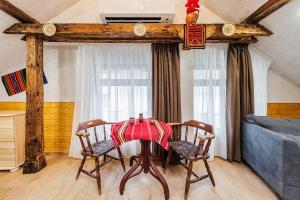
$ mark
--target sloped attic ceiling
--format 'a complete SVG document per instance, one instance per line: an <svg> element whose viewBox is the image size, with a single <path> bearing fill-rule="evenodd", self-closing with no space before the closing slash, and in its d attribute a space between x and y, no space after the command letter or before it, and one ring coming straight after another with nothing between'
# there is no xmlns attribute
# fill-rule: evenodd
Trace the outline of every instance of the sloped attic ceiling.
<svg viewBox="0 0 300 200"><path fill-rule="evenodd" d="M284 77L300 87L300 58L299 54L300 38L300 0L292 0L292 1L269 16L260 22L263 25L275 34L270 37L259 37L259 43L252 45L263 52L274 60L272 68ZM222 17L227 21L231 21L238 24L268 0L203 0L202 3L208 8Z"/></svg>
<svg viewBox="0 0 300 200"><path fill-rule="evenodd" d="M61 13L72 5L78 2L80 0L9 0L10 2L27 13L28 14L38 20L42 22L45 22Z"/></svg>
<svg viewBox="0 0 300 200"><path fill-rule="evenodd" d="M13 24L18 22L18 21L5 13L1 11L0 12L0 65L0 75L2 75L10 72L12 72L8 70L12 70L20 66L20 65L25 66L25 62L26 58L25 53L26 49L25 48L25 42L21 42L20 40L22 36L20 35L8 35L3 33L3 31Z"/></svg>
<svg viewBox="0 0 300 200"><path fill-rule="evenodd" d="M240 23L241 22L250 15L262 5L268 1L269 0L202 0L201 3L202 4L215 13L220 16L225 20L236 23Z"/></svg>
<svg viewBox="0 0 300 200"><path fill-rule="evenodd" d="M260 37L258 43L254 45L254 46L262 51L269 56L275 61L272 65L272 68L278 72L284 77L288 79L300 87L300 48L300 0L294 0L261 22L262 26L263 25L275 33L270 37Z"/></svg>

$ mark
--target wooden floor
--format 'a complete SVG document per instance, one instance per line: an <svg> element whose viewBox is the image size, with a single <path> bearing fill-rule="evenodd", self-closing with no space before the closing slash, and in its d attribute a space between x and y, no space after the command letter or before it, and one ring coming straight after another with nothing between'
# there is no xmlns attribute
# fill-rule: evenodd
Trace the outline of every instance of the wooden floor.
<svg viewBox="0 0 300 200"><path fill-rule="evenodd" d="M63 200L74 200L72 199L89 200L101 199L110 200L116 200L120 199L127 200L145 200L156 199L154 200L164 199L163 191L160 184L154 178L149 175L140 175L128 181L123 197L119 193L119 184L123 174L121 166L118 162L113 161L103 167L101 172L102 178L102 196L97 196L96 181L82 173L77 182L75 179L75 174L81 161L62 155L47 155L48 166L39 173L30 175L23 175L21 169L15 173L0 172L0 199L29 200L48 200L52 199ZM189 195L189 199L206 200L278 200L277 196L271 191L265 183L246 166L235 163L230 163L221 159L217 158L210 165L216 180L216 187L214 188L208 179L198 183L192 184ZM170 188L171 200L183 200L186 171L181 166L171 167L164 175ZM195 168L199 172L205 172L202 163L198 163ZM94 164L90 159L86 165L91 168ZM127 164L127 170L129 169Z"/></svg>

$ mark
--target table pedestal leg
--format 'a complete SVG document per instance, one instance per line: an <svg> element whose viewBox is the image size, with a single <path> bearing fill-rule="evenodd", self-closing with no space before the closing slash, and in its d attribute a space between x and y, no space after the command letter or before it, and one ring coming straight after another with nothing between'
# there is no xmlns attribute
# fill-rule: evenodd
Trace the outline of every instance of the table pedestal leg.
<svg viewBox="0 0 300 200"><path fill-rule="evenodd" d="M150 146L151 141L146 141L140 140L141 144L141 154L137 156L133 157L138 160L137 161L135 165L125 174L121 181L119 189L120 190L120 194L123 195L125 188L126 182L131 178L138 175L139 174L143 171L147 174L148 172L155 178L160 182L163 187L165 198L167 200L169 199L169 189L167 183L162 175L156 167L153 161L153 157L151 153ZM141 167L139 170L137 168Z"/></svg>

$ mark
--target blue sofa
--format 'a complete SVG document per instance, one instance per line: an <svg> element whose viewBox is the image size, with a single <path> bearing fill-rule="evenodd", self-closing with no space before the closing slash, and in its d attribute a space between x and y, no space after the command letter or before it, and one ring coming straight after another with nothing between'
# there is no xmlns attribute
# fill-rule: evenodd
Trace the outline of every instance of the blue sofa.
<svg viewBox="0 0 300 200"><path fill-rule="evenodd" d="M284 200L300 200L300 119L276 119L265 117L260 117L252 115L248 115L244 120L242 127L242 157L245 162L264 179L267 184Z"/></svg>

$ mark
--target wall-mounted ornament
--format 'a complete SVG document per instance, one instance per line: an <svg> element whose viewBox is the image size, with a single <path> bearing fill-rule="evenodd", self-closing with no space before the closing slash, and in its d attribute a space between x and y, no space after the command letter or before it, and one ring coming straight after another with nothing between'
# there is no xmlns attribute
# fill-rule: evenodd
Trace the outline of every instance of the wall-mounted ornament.
<svg viewBox="0 0 300 200"><path fill-rule="evenodd" d="M140 37L145 35L147 31L147 29L145 25L141 23L138 23L133 26L133 30L135 34L135 35L140 36Z"/></svg>
<svg viewBox="0 0 300 200"><path fill-rule="evenodd" d="M235 24L234 24L230 22L227 22L223 25L222 30L223 34L226 36L231 36L235 34L236 27Z"/></svg>
<svg viewBox="0 0 300 200"><path fill-rule="evenodd" d="M11 73L1 76L2 82L7 93L10 96L20 93L26 90L26 68L22 69L12 73ZM43 74L43 80L44 84L47 84L48 82L46 77L44 73Z"/></svg>
<svg viewBox="0 0 300 200"><path fill-rule="evenodd" d="M52 36L56 33L56 26L52 23L46 23L44 24L42 29L44 34L47 36L51 37Z"/></svg>
<svg viewBox="0 0 300 200"><path fill-rule="evenodd" d="M206 44L206 26L203 24L186 24L185 27L185 36L184 49L188 50L191 49L204 49Z"/></svg>

